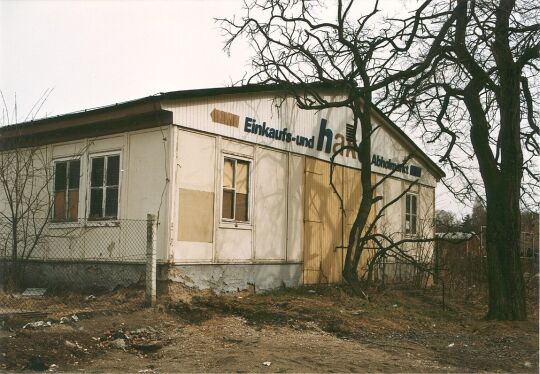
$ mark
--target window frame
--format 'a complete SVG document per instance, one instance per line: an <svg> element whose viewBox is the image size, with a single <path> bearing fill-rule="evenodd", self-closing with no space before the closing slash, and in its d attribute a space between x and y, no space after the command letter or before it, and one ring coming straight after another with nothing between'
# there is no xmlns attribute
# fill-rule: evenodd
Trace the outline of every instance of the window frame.
<svg viewBox="0 0 540 374"><path fill-rule="evenodd" d="M69 156L67 157L61 157L52 159L53 168L51 181L52 183L52 206L51 213L49 220L52 224L67 225L78 224L81 214L81 188L83 183L83 164L81 156ZM55 216L56 203L55 205L56 195L56 172L58 163L68 163L74 161L79 161L79 174L78 197L77 206L78 216L73 221L66 218L62 219L56 219ZM67 167L66 178L66 188L64 191L66 192L64 213L66 213L69 208L69 188L67 188L69 184L69 167Z"/></svg>
<svg viewBox="0 0 540 374"><path fill-rule="evenodd" d="M253 177L252 179L253 171L253 159L245 156L232 153L222 153L220 169L219 167L221 176L220 185L220 191L219 218L220 226L226 228L251 228L252 224L252 189ZM239 161L246 162L248 166L247 197L247 221L241 221L236 219L236 162ZM232 190L234 191L233 199L233 203L235 218L232 219L223 217L223 193L225 189L224 184L224 164L226 159L235 160L235 174L233 178L235 186Z"/></svg>
<svg viewBox="0 0 540 374"><path fill-rule="evenodd" d="M419 196L417 193L407 192L404 197L405 203L404 201L405 206L404 213L404 231L405 235L410 237L414 237L418 236L418 226L419 204ZM412 208L412 196L415 200L416 209L416 213L412 213L413 209ZM411 220L411 227L408 232L407 225L407 217L410 216ZM409 214L406 210L410 207L407 202L410 198L411 203L410 208L411 208ZM412 230L412 220L414 217L414 233Z"/></svg>
<svg viewBox="0 0 540 374"><path fill-rule="evenodd" d="M87 182L86 215L87 222L98 224L104 222L119 222L121 211L121 205L120 203L121 199L122 177L123 167L122 169L123 161L122 153L119 149L118 151L110 151L88 154L87 178ZM102 199L102 217L96 218L90 217L91 205L92 177L93 159L100 158L107 158L113 156L119 156L118 178L117 211L116 217L109 217L103 216L105 212L106 190L107 186L104 183L100 188L103 192ZM103 184L106 180L107 169L105 166L103 172L104 173ZM107 165L108 167L108 160Z"/></svg>

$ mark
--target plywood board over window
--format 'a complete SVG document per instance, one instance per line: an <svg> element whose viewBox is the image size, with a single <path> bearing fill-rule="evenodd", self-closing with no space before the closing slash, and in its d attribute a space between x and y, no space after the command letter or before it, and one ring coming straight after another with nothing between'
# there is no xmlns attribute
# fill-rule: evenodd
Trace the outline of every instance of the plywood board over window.
<svg viewBox="0 0 540 374"><path fill-rule="evenodd" d="M333 182L337 191L342 197L346 215L342 214L339 199L335 192L330 184L330 163L307 157L305 161L304 238L304 284L325 283L337 283L342 281L342 270L346 248L341 247L347 245L349 232L355 219L361 198L360 171L336 165L333 174ZM360 268L364 265L370 250L367 250L361 259ZM370 223L373 218L373 211L368 221Z"/></svg>
<svg viewBox="0 0 540 374"><path fill-rule="evenodd" d="M305 221L304 232L304 284L323 283L335 283L341 281L341 271L343 259L343 250L337 247L341 246L342 225L342 216L338 199L330 184L330 164L313 158L306 158L305 165L305 189L304 212ZM336 167L334 174L334 180L339 192L343 192L343 174L341 167Z"/></svg>
<svg viewBox="0 0 540 374"><path fill-rule="evenodd" d="M209 243L213 242L214 203L214 193L210 192L185 189L180 189L179 196L179 223L178 240L182 241L197 242L204 242Z"/></svg>

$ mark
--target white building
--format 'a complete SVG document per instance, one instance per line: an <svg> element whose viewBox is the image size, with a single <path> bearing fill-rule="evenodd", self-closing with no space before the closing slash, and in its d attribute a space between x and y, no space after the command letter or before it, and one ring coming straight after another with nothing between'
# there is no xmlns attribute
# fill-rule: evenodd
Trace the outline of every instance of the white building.
<svg viewBox="0 0 540 374"><path fill-rule="evenodd" d="M346 215L341 214L337 197L329 185L330 155L346 142L346 124L353 120L347 109L337 108L317 112L300 110L291 98L282 100L284 93L274 86L248 86L172 92L96 109L53 117L0 129L0 147L5 149L16 140L22 146L43 148L56 176L50 187L55 201L49 230L87 230L83 240L71 240L69 253L54 253L54 246L36 249L31 257L37 261L80 267L84 273L85 251L96 250L91 246L104 245L103 267L117 251L127 262L135 249L126 247L127 238L122 223L126 219L145 219L148 213L159 215L157 246L160 277L180 281L189 286L231 291L253 286L261 290L284 285L339 282L347 235L360 200L359 163L351 151L336 158L335 183L344 200ZM436 183L444 174L407 135L377 110L373 119L379 127L372 137L374 182L410 154L415 155L404 168L385 181L378 194L383 196L383 203L392 200L413 181L419 179L419 183L386 213L382 230L397 235L434 235L430 223L434 216ZM105 231L114 232L112 243L100 243ZM339 93L321 89L321 93L331 98ZM88 219L83 226L76 218ZM138 279L136 271L128 276Z"/></svg>

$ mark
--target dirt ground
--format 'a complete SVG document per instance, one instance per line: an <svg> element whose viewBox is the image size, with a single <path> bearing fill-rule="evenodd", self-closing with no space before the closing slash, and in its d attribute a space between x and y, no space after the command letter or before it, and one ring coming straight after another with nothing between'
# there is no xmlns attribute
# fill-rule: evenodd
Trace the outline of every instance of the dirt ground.
<svg viewBox="0 0 540 374"><path fill-rule="evenodd" d="M494 371L511 372L538 372L538 300L530 301L530 316L527 322L496 322L483 320L482 300L465 304L450 301L446 309L442 311L439 294L434 291L418 291L394 289L373 292L369 302L338 287L305 288L274 291L267 294L203 295L181 294L161 300L156 309L143 309L141 291L117 292L111 295L100 295L91 301L73 296L68 303L59 305L42 320L46 326L23 326L35 317L13 318L4 321L0 334L0 371L40 370L57 371L124 372L462 372Z"/></svg>

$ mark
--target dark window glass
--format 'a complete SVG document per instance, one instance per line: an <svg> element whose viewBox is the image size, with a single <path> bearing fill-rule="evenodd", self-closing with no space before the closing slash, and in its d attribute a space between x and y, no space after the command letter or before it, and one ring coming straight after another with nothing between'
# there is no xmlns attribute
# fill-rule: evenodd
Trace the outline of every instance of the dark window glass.
<svg viewBox="0 0 540 374"><path fill-rule="evenodd" d="M90 218L101 218L103 215L103 189L99 188L93 188L91 189L90 198Z"/></svg>
<svg viewBox="0 0 540 374"><path fill-rule="evenodd" d="M119 182L119 163L120 157L118 156L111 156L107 158L107 172L106 185L109 186L118 186Z"/></svg>
<svg viewBox="0 0 540 374"><path fill-rule="evenodd" d="M69 162L69 175L68 188L71 189L79 188L80 172L80 160L74 160Z"/></svg>
<svg viewBox="0 0 540 374"><path fill-rule="evenodd" d="M98 158L94 158L92 159L91 174L91 186L94 187L99 187L103 186L104 168L104 159L105 158L102 157Z"/></svg>
<svg viewBox="0 0 540 374"><path fill-rule="evenodd" d="M119 189L120 155L113 155L94 158L92 160L91 187L90 218L98 219L101 218L117 218L118 212Z"/></svg>
<svg viewBox="0 0 540 374"><path fill-rule="evenodd" d="M68 194L68 220L72 221L76 221L78 218L78 208L79 194L79 190L77 189L73 189L75 190L70 190Z"/></svg>
<svg viewBox="0 0 540 374"><path fill-rule="evenodd" d="M222 211L222 218L245 222L248 221L249 182L249 167L250 163L248 161L225 158L223 166L223 188Z"/></svg>
<svg viewBox="0 0 540 374"><path fill-rule="evenodd" d="M236 196L236 202L235 217L237 221L248 221L248 196L247 194L237 193Z"/></svg>
<svg viewBox="0 0 540 374"><path fill-rule="evenodd" d="M106 193L105 216L107 217L115 218L117 217L118 207L118 187L109 187L106 189Z"/></svg>
<svg viewBox="0 0 540 374"><path fill-rule="evenodd" d="M67 162L57 162L55 166L55 191L59 191L64 190L66 189L67 175Z"/></svg>
<svg viewBox="0 0 540 374"><path fill-rule="evenodd" d="M66 196L65 191L56 191L54 197L54 220L64 220L65 218L65 198Z"/></svg>
<svg viewBox="0 0 540 374"><path fill-rule="evenodd" d="M222 209L222 217L228 219L234 219L234 191L228 190L223 190Z"/></svg>
<svg viewBox="0 0 540 374"><path fill-rule="evenodd" d="M406 234L417 234L417 196L412 194L406 194L406 201L405 224L405 230Z"/></svg>
<svg viewBox="0 0 540 374"><path fill-rule="evenodd" d="M78 217L79 190L80 168L80 160L68 160L70 161L55 162L54 191L54 200L53 219L57 221L75 221Z"/></svg>

